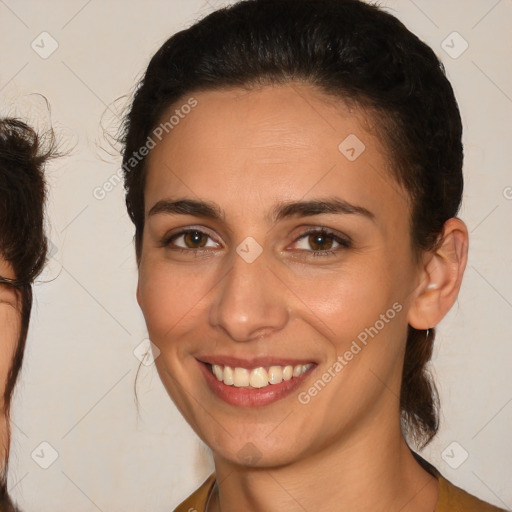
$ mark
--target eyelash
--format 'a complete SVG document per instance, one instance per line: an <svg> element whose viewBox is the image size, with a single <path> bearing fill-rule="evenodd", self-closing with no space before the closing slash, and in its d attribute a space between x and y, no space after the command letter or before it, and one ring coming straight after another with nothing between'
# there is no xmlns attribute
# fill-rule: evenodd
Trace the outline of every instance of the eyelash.
<svg viewBox="0 0 512 512"><path fill-rule="evenodd" d="M318 228L309 230L303 233L296 239L294 243L299 241L312 235L322 235L326 236L330 238L335 242L339 244L339 248L325 250L321 251L317 250L309 251L304 251L309 253L314 257L326 257L334 255L338 252L343 249L347 249L351 247L351 241L346 237L342 237L331 231L325 228Z"/></svg>
<svg viewBox="0 0 512 512"><path fill-rule="evenodd" d="M300 250L308 253L313 257L326 257L334 255L342 249L348 249L352 247L352 241L347 237L343 237L328 229L321 227L323 228L311 229L301 234L294 242L295 243L309 236L318 234L326 236L330 238L335 242L339 244L339 248L325 250L321 251L317 250ZM172 242L185 235L191 233L198 233L206 236L213 240L213 237L208 233L199 229L189 228L164 238L161 243L161 247L169 247ZM201 250L208 251L210 248L191 248L173 247L172 250L190 254L191 252L195 254Z"/></svg>

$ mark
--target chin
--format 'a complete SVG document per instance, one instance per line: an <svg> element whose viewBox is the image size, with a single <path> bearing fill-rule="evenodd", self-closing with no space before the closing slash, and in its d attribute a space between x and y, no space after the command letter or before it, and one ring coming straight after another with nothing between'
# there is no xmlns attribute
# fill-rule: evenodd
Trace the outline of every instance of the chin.
<svg viewBox="0 0 512 512"><path fill-rule="evenodd" d="M268 447L255 444L251 441L245 441L236 446L222 447L211 447L214 454L214 458L220 458L230 462L231 464L248 468L252 468L269 469L287 465L293 462L297 459L297 455L292 446L288 447L283 447L277 451L273 448Z"/></svg>

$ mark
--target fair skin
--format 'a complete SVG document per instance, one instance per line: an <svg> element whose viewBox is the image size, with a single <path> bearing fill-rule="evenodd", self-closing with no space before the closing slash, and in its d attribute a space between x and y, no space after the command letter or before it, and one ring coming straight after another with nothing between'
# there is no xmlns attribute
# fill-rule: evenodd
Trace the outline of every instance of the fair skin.
<svg viewBox="0 0 512 512"><path fill-rule="evenodd" d="M12 287L8 285L0 283L0 453L0 460L3 464L8 447L8 425L4 410L4 395L9 371L11 367L21 326L20 308L21 304L17 291ZM0 257L0 276L12 279L14 279L15 275L11 264ZM0 470L4 469L0 466Z"/></svg>
<svg viewBox="0 0 512 512"><path fill-rule="evenodd" d="M415 462L400 432L399 398L407 325L421 329L432 328L441 320L456 299L466 260L468 234L462 221L453 218L445 225L444 242L435 253L426 253L415 259L411 245L408 194L392 179L386 148L361 112L336 104L311 86L290 84L247 91L236 89L196 93L197 106L149 153L145 194L146 217L139 268L138 300L145 317L150 338L161 352L155 363L164 386L190 425L213 451L218 487L208 509L219 511L373 511L432 512L438 497L438 482ZM237 404L223 398L210 382L207 362L236 358L250 369L271 360L313 363L293 390L263 405L246 402L228 387ZM367 327L373 326L395 304L402 306L368 344L306 405L298 400ZM273 210L286 202L325 201L340 200L356 207L342 211L272 217ZM182 199L213 203L223 215L214 218L196 210L176 211L169 203ZM360 156L351 162L337 147L352 133L366 145ZM263 248L261 254L250 263L235 249L250 236ZM179 231L192 227L204 235L180 236ZM306 232L323 228L329 233L318 239Z"/></svg>

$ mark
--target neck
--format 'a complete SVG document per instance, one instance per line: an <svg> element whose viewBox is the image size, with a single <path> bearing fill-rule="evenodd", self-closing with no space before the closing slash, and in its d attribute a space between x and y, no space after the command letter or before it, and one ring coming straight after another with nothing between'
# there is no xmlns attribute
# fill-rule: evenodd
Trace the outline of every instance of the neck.
<svg viewBox="0 0 512 512"><path fill-rule="evenodd" d="M232 512L242 510L273 512L285 510L292 512L302 512L306 510L325 512L348 510L352 512L376 512L394 510L405 512L433 512L438 498L438 482L418 464L401 435L399 426L394 425L384 431L379 424L380 437L375 432L377 422L373 421L373 428L371 432L366 429L358 429L357 435L349 439L333 443L325 450L283 466L268 468L254 468L242 467L215 455L214 459L218 484L207 512Z"/></svg>

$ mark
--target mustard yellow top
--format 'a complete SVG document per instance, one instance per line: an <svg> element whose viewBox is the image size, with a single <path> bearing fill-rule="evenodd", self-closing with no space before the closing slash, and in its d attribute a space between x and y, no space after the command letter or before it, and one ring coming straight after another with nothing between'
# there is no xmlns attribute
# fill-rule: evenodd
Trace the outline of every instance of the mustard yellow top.
<svg viewBox="0 0 512 512"><path fill-rule="evenodd" d="M440 490L438 502L434 512L503 512L505 510L484 502L452 484L438 473L437 476L439 482ZM212 473L204 483L191 495L176 508L173 512L204 512L208 497L215 483L215 473Z"/></svg>

